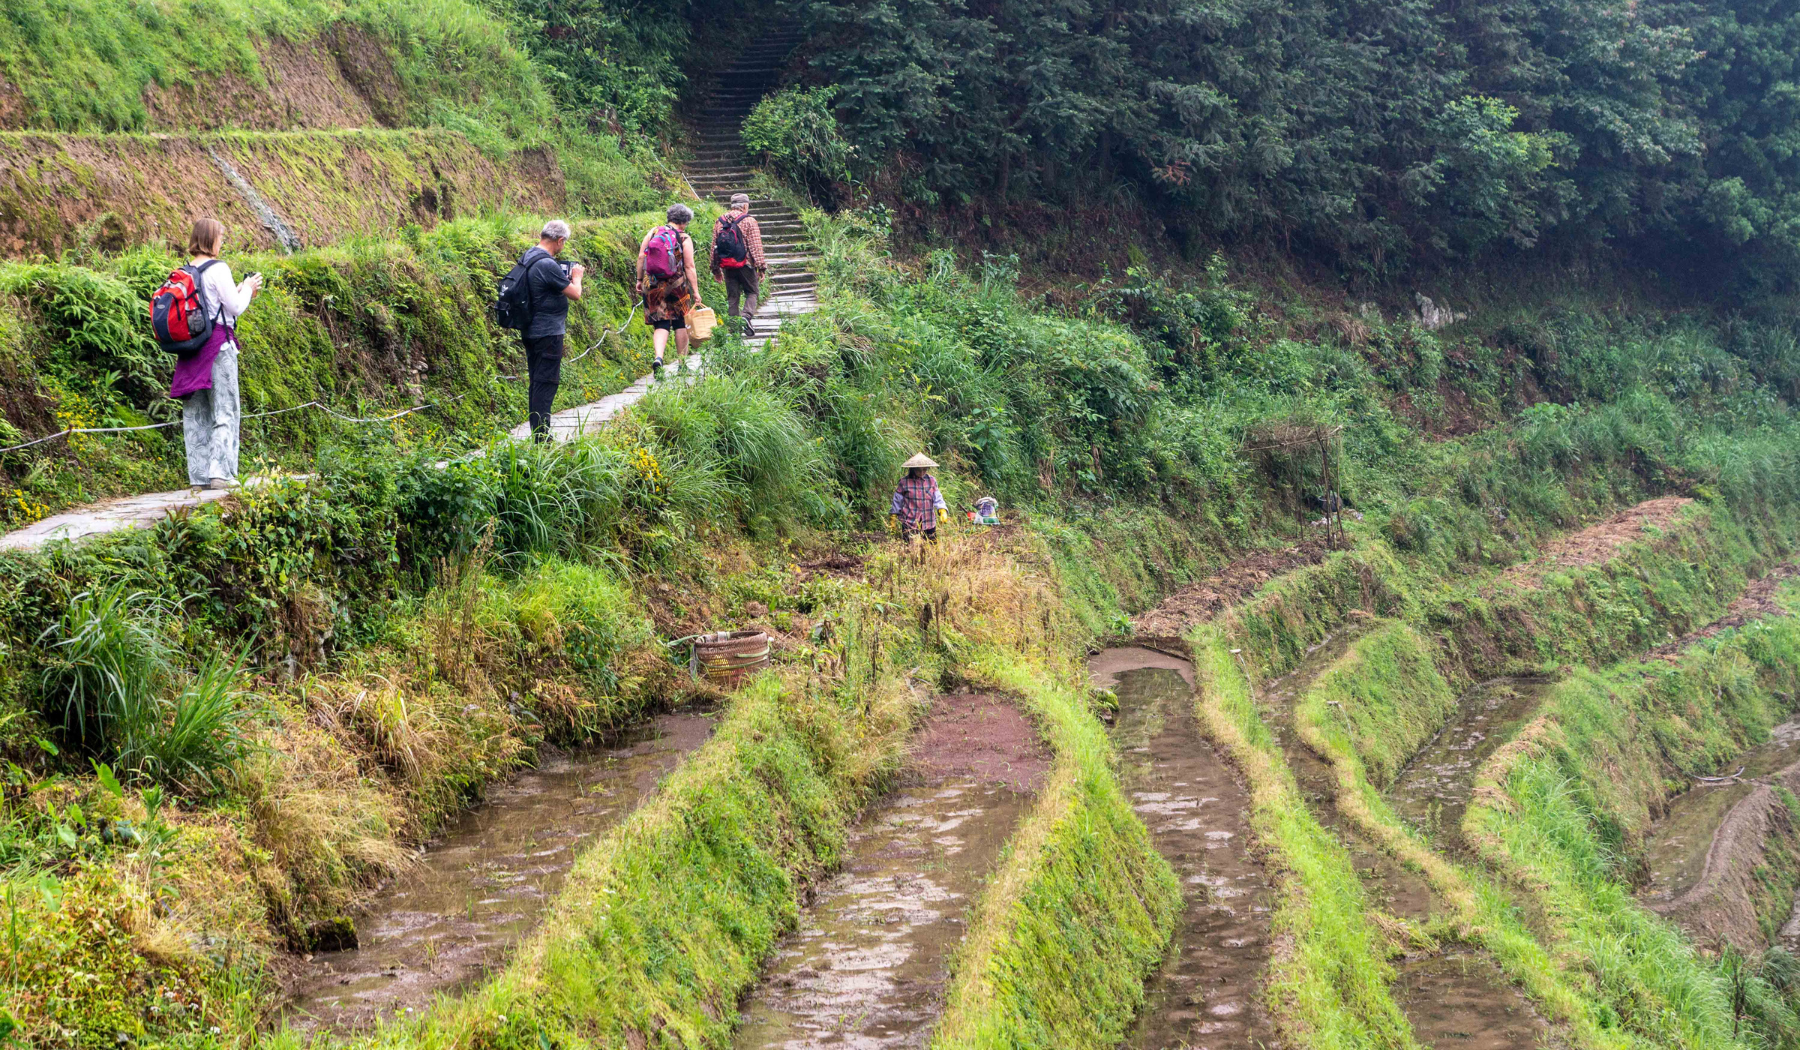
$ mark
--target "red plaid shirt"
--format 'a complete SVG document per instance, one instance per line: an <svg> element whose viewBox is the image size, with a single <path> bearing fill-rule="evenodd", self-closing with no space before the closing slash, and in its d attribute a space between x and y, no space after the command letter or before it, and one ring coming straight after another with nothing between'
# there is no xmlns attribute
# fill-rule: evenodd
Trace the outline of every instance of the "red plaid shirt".
<svg viewBox="0 0 1800 1050"><path fill-rule="evenodd" d="M891 513L899 517L904 524L912 528L935 528L934 510L947 508L934 477L926 475L921 477L902 477L898 483L892 499Z"/></svg>
<svg viewBox="0 0 1800 1050"><path fill-rule="evenodd" d="M749 266L759 270L765 267L765 256L758 221L745 211L730 211L715 221L714 238L715 244L727 220L740 217L738 228L746 245ZM713 262L713 271L718 274L722 266L716 257Z"/></svg>

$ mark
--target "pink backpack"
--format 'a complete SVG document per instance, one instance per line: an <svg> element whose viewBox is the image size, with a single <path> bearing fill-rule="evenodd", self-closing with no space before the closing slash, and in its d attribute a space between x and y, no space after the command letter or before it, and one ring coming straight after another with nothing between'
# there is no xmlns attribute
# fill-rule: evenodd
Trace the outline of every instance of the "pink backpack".
<svg viewBox="0 0 1800 1050"><path fill-rule="evenodd" d="M667 225L654 229L644 251L646 273L658 278L674 277L684 272L681 251L680 232Z"/></svg>

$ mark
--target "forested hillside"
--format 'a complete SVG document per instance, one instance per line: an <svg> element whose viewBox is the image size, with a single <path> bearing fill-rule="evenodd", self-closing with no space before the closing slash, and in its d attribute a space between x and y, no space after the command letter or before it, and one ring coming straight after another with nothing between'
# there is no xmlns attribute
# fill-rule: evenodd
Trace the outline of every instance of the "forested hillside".
<svg viewBox="0 0 1800 1050"><path fill-rule="evenodd" d="M1554 253L1606 245L1671 276L1728 274L1742 289L1785 289L1800 262L1800 170L1794 121L1800 58L1800 8L1791 3L1550 0L1361 3L1354 0L1117 0L1103 3L816 0L803 6L816 40L807 75L836 89L833 103L857 149L857 171L907 200L983 212L1012 199L1081 208L1123 193L1138 196L1179 239L1239 243L1270 238L1295 251L1324 254L1347 273L1387 278L1417 267L1473 262L1495 252Z"/></svg>

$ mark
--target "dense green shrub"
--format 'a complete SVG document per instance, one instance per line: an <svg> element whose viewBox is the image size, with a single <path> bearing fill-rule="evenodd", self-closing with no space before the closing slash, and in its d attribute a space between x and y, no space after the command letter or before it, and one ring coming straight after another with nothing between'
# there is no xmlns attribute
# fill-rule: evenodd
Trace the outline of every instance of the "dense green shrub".
<svg viewBox="0 0 1800 1050"><path fill-rule="evenodd" d="M1421 0L1353 8L1323 0L1246 0L1204 9L1152 0L1084 7L1045 3L963 6L916 0L810 0L813 77L839 89L836 108L859 151L859 175L917 204L971 205L982 216L1015 200L1087 207L1100 200L1143 200L1180 239L1262 240L1327 256L1343 270L1389 276L1417 265L1532 248L1549 236L1562 246L1633 237L1657 252L1657 266L1711 280L1733 273L1754 292L1791 286L1800 258L1786 89L1795 77L1800 14L1789 5L1610 3L1605 0L1480 0L1448 8Z"/></svg>
<svg viewBox="0 0 1800 1050"><path fill-rule="evenodd" d="M761 99L743 122L741 136L746 152L759 156L778 176L805 188L821 199L832 199L838 185L849 182L854 151L841 134L830 106L839 91L834 85L814 89L788 88Z"/></svg>

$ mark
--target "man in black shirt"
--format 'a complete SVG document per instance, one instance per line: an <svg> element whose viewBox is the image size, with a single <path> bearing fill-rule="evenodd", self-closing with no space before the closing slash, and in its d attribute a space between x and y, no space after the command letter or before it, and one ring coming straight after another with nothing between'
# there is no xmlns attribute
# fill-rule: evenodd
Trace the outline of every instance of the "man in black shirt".
<svg viewBox="0 0 1800 1050"><path fill-rule="evenodd" d="M526 279L532 319L522 333L529 374L528 396L530 428L536 441L551 441L550 413L559 386L569 303L582 297L583 266L577 264L570 267L556 259L570 237L570 226L562 220L551 220L543 227L538 246L530 254L536 255L527 272Z"/></svg>

